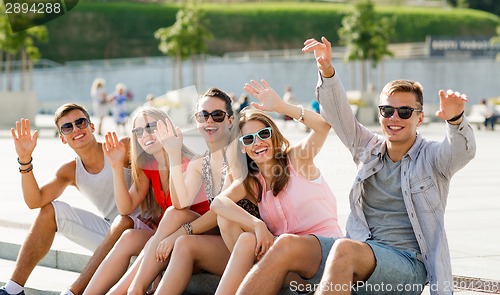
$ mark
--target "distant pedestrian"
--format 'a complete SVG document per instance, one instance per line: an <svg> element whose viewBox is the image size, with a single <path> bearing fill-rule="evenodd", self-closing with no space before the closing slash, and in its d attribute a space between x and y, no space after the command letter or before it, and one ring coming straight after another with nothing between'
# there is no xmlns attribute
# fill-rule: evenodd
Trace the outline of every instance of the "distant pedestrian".
<svg viewBox="0 0 500 295"><path fill-rule="evenodd" d="M112 102L113 106L112 111L114 120L117 127L117 131L119 131L118 129L122 128L124 134L125 132L125 125L128 118L128 114L126 104L127 99L128 101L127 89L125 85L121 83L118 83L115 88L115 92L108 96L108 100Z"/></svg>
<svg viewBox="0 0 500 295"><path fill-rule="evenodd" d="M91 88L91 93L94 116L98 118L97 127L98 134L102 136L102 124L104 117L108 115L109 110L108 105L108 100L106 94L105 87L104 89L105 84L105 80L101 78L96 78L93 82Z"/></svg>
<svg viewBox="0 0 500 295"><path fill-rule="evenodd" d="M287 103L294 105L297 105L297 101L295 96L292 91L292 87L288 85L285 88L284 92L283 97L282 99ZM287 121L292 121L293 119L293 118L287 115L283 115L284 124L283 127L286 127Z"/></svg>
<svg viewBox="0 0 500 295"><path fill-rule="evenodd" d="M486 130L488 129L488 125L489 125L491 130L494 130L494 128L496 121L500 116L495 107L492 103L489 103L486 99L482 99L484 100L481 100L481 104L485 105L486 107L484 114L484 125Z"/></svg>

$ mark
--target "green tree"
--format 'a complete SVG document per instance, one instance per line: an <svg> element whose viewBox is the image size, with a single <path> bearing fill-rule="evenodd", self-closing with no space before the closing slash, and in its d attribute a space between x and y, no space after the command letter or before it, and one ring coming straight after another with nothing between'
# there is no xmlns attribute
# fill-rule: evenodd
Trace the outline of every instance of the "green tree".
<svg viewBox="0 0 500 295"><path fill-rule="evenodd" d="M500 15L500 1L496 0L447 0L449 4L453 6L454 7L465 8L469 8L486 11L498 15Z"/></svg>
<svg viewBox="0 0 500 295"><path fill-rule="evenodd" d="M198 1L187 1L182 3L181 9L176 13L176 22L171 26L159 29L154 33L155 38L159 40L159 50L166 55L174 56L176 61L177 74L178 78L178 88L183 88L182 71L182 61L191 57L193 64L194 83L198 85L197 73L198 56L205 53L207 49L206 42L214 37L208 28L207 19L204 12L200 9Z"/></svg>
<svg viewBox="0 0 500 295"><path fill-rule="evenodd" d="M342 26L338 31L341 44L346 46L345 58L346 62L360 60L362 68L361 73L361 90L365 91L367 86L366 79L366 62L369 61L374 69L382 59L383 61L384 56L393 56L392 52L389 51L388 46L390 38L394 35L395 18L383 17L379 17L375 12L374 5L371 0L358 0L355 4L354 11L346 16L342 20Z"/></svg>
<svg viewBox="0 0 500 295"><path fill-rule="evenodd" d="M5 58L6 87L6 91L12 91L11 78L11 61L17 57L20 57L21 63L21 91L32 90L32 85L31 81L33 62L40 58L40 53L35 43L37 41L42 42L46 42L48 38L47 29L43 26L39 26L15 33L12 32L9 22L8 17L5 12L4 7L0 5L0 72L3 72L3 61ZM26 72L29 72L30 82L28 86L26 84ZM0 88L2 85L1 80L0 82Z"/></svg>
<svg viewBox="0 0 500 295"><path fill-rule="evenodd" d="M497 34L497 35L491 38L490 41L490 42L492 46L496 45L500 45L500 26L497 26L496 30ZM497 61L500 62L500 53L497 53L496 58Z"/></svg>

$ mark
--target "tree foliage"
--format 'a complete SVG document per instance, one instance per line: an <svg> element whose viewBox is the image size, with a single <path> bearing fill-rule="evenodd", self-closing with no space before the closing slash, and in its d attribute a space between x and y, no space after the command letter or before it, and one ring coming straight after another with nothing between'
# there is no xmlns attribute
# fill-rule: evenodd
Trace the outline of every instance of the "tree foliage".
<svg viewBox="0 0 500 295"><path fill-rule="evenodd" d="M374 9L374 3L370 0L357 0L354 11L342 19L342 27L339 29L340 43L346 46L346 53L345 57L346 61L365 60L370 60L375 67L385 56L392 56L392 54L388 49L388 45L391 38L395 34L393 29L395 22L395 18L383 17L377 18Z"/></svg>
<svg viewBox="0 0 500 295"><path fill-rule="evenodd" d="M208 28L207 20L203 11L197 8L196 1L186 1L176 15L176 22L171 26L158 29L153 36L160 41L159 50L166 55L179 56L182 60L187 59L190 55L195 54L205 53L207 49L206 42L212 38L212 35Z"/></svg>
<svg viewBox="0 0 500 295"><path fill-rule="evenodd" d="M484 11L496 14L496 15L500 15L500 1L496 0L447 0L449 4L455 7L466 8L470 8Z"/></svg>

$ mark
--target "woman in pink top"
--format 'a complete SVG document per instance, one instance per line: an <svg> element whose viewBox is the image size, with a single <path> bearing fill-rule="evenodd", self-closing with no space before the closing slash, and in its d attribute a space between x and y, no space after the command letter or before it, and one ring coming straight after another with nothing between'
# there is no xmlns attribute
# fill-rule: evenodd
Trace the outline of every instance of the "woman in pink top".
<svg viewBox="0 0 500 295"><path fill-rule="evenodd" d="M238 287L255 262L262 258L274 243L278 243L282 236L310 235L308 239L313 242L322 243L316 236L339 237L343 235L337 221L337 209L335 197L313 161L328 136L330 125L318 114L302 107L289 104L280 99L278 95L263 79L261 84L255 81L245 85L244 89L259 100L261 104L252 103L256 110L248 109L241 112L238 124L241 134L241 151L246 154L248 174L240 182L236 181L212 202L211 209L218 214L218 221L224 241L232 253L216 294L235 294ZM275 111L282 115L287 115L304 124L313 130L304 139L292 146L282 134L269 115L263 111ZM256 218L238 208L232 200L235 195L250 195L257 201L262 220ZM296 273L306 279L321 277L321 270L306 273L302 272Z"/></svg>

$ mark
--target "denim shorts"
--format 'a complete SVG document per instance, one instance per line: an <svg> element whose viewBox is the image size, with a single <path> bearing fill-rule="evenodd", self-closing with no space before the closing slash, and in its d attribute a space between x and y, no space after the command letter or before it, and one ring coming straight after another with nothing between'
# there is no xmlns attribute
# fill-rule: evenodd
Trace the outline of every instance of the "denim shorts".
<svg viewBox="0 0 500 295"><path fill-rule="evenodd" d="M355 288L354 294L362 295L369 294L403 294L407 295L416 294L421 294L427 281L427 272L424 263L418 257L417 253L413 251L408 251L402 250L376 242L370 241L365 242L371 247L376 259L376 267L374 271L367 281L359 283Z"/></svg>

